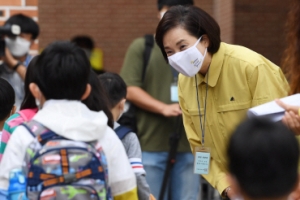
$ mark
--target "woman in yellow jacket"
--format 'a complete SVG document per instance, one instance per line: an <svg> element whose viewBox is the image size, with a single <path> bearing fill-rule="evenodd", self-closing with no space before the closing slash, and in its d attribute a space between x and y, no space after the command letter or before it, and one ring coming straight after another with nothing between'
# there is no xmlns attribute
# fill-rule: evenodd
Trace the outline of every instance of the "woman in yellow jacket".
<svg viewBox="0 0 300 200"><path fill-rule="evenodd" d="M227 170L227 160L225 155L226 145L231 133L246 115L247 110L252 107L287 95L289 87L287 82L280 68L261 55L245 47L223 43L220 39L220 30L219 26L211 16L201 9L193 6L186 7L180 6L170 8L165 14L158 26L156 32L156 40L165 58L173 68L180 72L178 84L178 92L179 100L183 115L183 120L187 136L193 153L197 152L195 161L195 172L204 176L210 184L218 190L223 196L232 197L232 192L226 178Z"/></svg>

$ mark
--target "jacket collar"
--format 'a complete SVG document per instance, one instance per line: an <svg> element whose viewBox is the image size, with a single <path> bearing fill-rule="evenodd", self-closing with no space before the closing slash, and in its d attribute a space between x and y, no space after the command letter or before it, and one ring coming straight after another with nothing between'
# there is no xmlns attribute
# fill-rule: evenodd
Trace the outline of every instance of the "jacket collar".
<svg viewBox="0 0 300 200"><path fill-rule="evenodd" d="M209 72L204 76L202 74L198 73L196 75L197 80L197 84L199 85L204 82L205 83L207 83L207 77L208 79L208 84L210 87L214 87L216 84L219 78L222 68L225 55L226 48L224 43L221 43L220 46L219 50L214 54L212 56L212 60L209 68ZM194 80L193 86L196 86L196 82Z"/></svg>

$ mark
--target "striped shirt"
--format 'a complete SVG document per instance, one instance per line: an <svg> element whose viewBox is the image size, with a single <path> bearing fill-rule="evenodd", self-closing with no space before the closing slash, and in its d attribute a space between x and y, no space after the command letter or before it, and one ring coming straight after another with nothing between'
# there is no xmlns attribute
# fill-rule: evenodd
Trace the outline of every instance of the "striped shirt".
<svg viewBox="0 0 300 200"><path fill-rule="evenodd" d="M37 111L37 109L24 109L14 114L8 118L5 122L3 127L1 140L0 149L0 162L1 162L3 154L5 150L7 144L11 136L11 135L16 128L18 126L24 122L31 120L36 113Z"/></svg>

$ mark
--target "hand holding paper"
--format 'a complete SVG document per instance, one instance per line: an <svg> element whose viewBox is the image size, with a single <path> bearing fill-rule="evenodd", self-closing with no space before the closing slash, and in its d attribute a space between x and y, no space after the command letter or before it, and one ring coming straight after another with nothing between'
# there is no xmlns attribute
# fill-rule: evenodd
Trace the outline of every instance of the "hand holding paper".
<svg viewBox="0 0 300 200"><path fill-rule="evenodd" d="M289 111L287 112L291 111L296 114L298 114L298 109L299 111L300 106L295 106L287 104L282 101L278 99L276 99L275 102L286 111Z"/></svg>
<svg viewBox="0 0 300 200"><path fill-rule="evenodd" d="M300 135L300 118L298 112L300 107L298 106L294 106L286 104L279 100L275 100L276 103L280 106L286 111L283 118L282 117L282 122L290 128L296 135Z"/></svg>
<svg viewBox="0 0 300 200"><path fill-rule="evenodd" d="M252 108L248 110L248 117L259 116L264 116L269 118L274 121L278 121L282 119L286 110L295 114L293 115L298 115L298 110L300 107L300 94L297 94L282 98L279 100L269 102Z"/></svg>
<svg viewBox="0 0 300 200"><path fill-rule="evenodd" d="M298 113L300 106L300 94L297 94L282 98L279 100L277 99L274 101L269 102L252 108L248 110L248 117L259 116L264 116L274 121L278 121L282 120L282 122L290 128L296 135L300 135L300 117Z"/></svg>

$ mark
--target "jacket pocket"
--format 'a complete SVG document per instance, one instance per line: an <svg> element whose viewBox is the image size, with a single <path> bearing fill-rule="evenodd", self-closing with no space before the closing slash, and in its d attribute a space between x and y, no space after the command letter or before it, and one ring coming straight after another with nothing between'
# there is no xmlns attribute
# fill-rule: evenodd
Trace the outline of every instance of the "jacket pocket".
<svg viewBox="0 0 300 200"><path fill-rule="evenodd" d="M251 106L251 101L246 101L248 102L235 103L220 105L217 108L217 117L220 129L225 138L228 139L229 137L236 128L240 123L242 121L247 117L246 115L248 110Z"/></svg>

